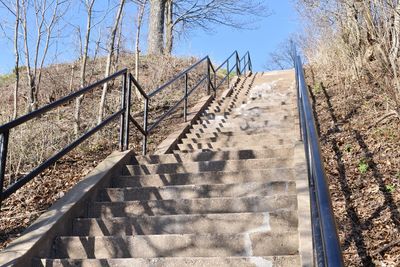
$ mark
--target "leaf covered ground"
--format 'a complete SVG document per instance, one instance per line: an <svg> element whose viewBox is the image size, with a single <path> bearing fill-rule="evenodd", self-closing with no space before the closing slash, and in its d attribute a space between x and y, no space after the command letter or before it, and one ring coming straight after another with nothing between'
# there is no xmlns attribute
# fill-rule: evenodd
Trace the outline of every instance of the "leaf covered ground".
<svg viewBox="0 0 400 267"><path fill-rule="evenodd" d="M390 97L386 95L378 88L373 88L367 83L360 85L344 86L328 80L323 83L309 81L314 110L314 114L319 131L325 167L330 185L331 195L343 253L346 266L400 266L400 137L400 119L394 116L390 116L379 122L378 121L390 112ZM353 90L351 86L358 86L357 90Z"/></svg>

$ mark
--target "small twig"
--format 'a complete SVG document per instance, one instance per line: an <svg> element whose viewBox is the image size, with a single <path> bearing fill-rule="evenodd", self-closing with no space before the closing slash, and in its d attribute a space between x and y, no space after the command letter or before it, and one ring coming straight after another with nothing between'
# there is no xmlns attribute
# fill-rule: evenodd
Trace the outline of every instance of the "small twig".
<svg viewBox="0 0 400 267"><path fill-rule="evenodd" d="M381 253L381 252L386 250L391 247L395 245L400 244L400 240L396 240L390 243L385 245L378 250L372 253L371 256L373 256Z"/></svg>
<svg viewBox="0 0 400 267"><path fill-rule="evenodd" d="M390 117L395 116L399 118L399 114L396 111L392 110L392 111L386 114L381 117L371 125L367 128L370 129L374 127L381 122Z"/></svg>

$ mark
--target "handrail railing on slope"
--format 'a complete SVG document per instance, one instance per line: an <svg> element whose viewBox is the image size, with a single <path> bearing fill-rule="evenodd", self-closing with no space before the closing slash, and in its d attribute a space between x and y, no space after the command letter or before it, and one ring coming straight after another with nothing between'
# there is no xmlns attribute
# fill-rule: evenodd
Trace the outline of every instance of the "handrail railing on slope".
<svg viewBox="0 0 400 267"><path fill-rule="evenodd" d="M229 57L216 68L212 65L210 58L207 56L201 59L177 75L169 81L147 94L141 89L139 85L135 84L136 87L144 98L143 127L130 115L129 119L143 135L142 150L143 155L147 153L147 139L149 135L162 121L173 113L177 108L183 104L184 121L187 121L188 109L188 99L191 94L205 82L207 82L207 93L210 94L212 88L214 95L226 80L229 88L230 85L230 76L235 71L237 75L239 75L247 70L251 71L252 69L250 54L248 51L240 60L238 51L234 51ZM185 78L184 91L183 96L171 107L154 121L150 125L148 120L149 106L151 99L156 95L168 87L172 85L181 78ZM203 63L206 64L205 74L189 89L189 76L190 72ZM217 80L218 72L223 69L226 64L226 74L222 77L220 82L217 85ZM233 58L235 62L230 69L230 63ZM134 81L133 76L129 76L130 81ZM243 68L240 67L243 61ZM126 147L129 145L127 142Z"/></svg>
<svg viewBox="0 0 400 267"><path fill-rule="evenodd" d="M214 95L223 82L228 79L228 88L230 83L229 77L234 70L229 68L229 61L235 56L235 62L236 74L239 75L247 70L252 71L250 54L248 51L240 60L237 50L232 55L219 66L216 69L208 56L200 60L188 68L160 87L147 94L133 76L125 69L119 71L109 76L56 101L28 114L0 126L0 203L11 195L72 150L100 130L118 118L120 118L119 139L119 145L121 150L127 150L129 146L129 123L131 122L135 127L143 136L143 154L146 154L147 148L147 138L151 131L155 129L162 121L178 108L180 104L184 103L184 119L186 122L187 116L188 97L205 81L207 81L208 93L213 89ZM4 181L6 169L10 132L14 128L61 106L80 96L92 91L97 87L119 77L122 77L121 98L121 108L109 116L96 126L63 148L55 154L36 167L29 173L20 178L14 183L10 185L4 190ZM185 85L184 96L172 107L152 123L149 128L148 119L148 108L150 99L182 77L185 77ZM143 97L145 106L143 114L144 120L143 127L136 121L130 113L131 105L132 83ZM189 89L188 76L192 70L205 61L207 65L206 74L193 87ZM227 72L224 76L220 84L216 85L218 71L223 68L226 63ZM243 60L243 69L240 68Z"/></svg>
<svg viewBox="0 0 400 267"><path fill-rule="evenodd" d="M129 110L126 104L127 84L127 69L123 69L103 79L77 91L56 101L34 111L18 118L5 124L0 127L0 203L26 184L72 150L97 132L116 119L120 117L120 124L119 143L121 150L123 147L123 143L125 139L125 119L129 114ZM20 178L15 183L11 184L4 190L4 182L6 167L6 161L8 153L8 149L10 133L12 129L18 126L42 115L56 108L68 103L72 100L76 98L92 91L97 87L117 78L122 76L121 101L121 108L109 116L100 123L47 159L42 163L27 174Z"/></svg>
<svg viewBox="0 0 400 267"><path fill-rule="evenodd" d="M336 226L326 175L324 169L318 135L309 98L306 82L305 81L304 72L300 56L294 53L297 91L298 98L298 107L299 111L301 136L304 144L308 169L310 192L313 240L315 261L317 266L330 266L335 267L344 266L341 249Z"/></svg>

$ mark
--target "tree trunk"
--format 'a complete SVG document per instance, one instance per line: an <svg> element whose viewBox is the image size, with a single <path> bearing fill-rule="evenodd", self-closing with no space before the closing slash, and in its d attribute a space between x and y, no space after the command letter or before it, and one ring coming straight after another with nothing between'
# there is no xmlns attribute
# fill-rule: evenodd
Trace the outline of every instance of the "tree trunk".
<svg viewBox="0 0 400 267"><path fill-rule="evenodd" d="M391 38L391 48L389 54L389 58L393 74L394 86L395 84L396 90L395 88L394 93L395 101L397 106L396 108L398 112L400 109L400 81L398 75L398 57L400 45L399 34L400 36L400 3L398 3L394 11L394 22L392 27Z"/></svg>
<svg viewBox="0 0 400 267"><path fill-rule="evenodd" d="M116 15L113 28L111 32L110 39L108 47L108 53L106 67L105 73L105 77L107 77L110 75L111 63L114 50L114 46L116 37L116 35L120 20L122 16L122 13L125 2L125 0L120 0L120 3L119 8ZM106 96L108 87L108 85L106 82L103 87L98 115L98 124L99 124L103 121L104 109L106 100Z"/></svg>
<svg viewBox="0 0 400 267"><path fill-rule="evenodd" d="M167 0L166 5L165 11L166 27L166 38L165 53L166 55L170 55L172 54L173 44L173 0Z"/></svg>
<svg viewBox="0 0 400 267"><path fill-rule="evenodd" d="M135 45L135 78L139 83L139 70L140 66L139 62L140 58L140 36L142 23L145 9L146 3L147 5L147 0L145 0L140 6L138 11L137 18L136 36ZM138 99L140 99L140 94L137 92Z"/></svg>
<svg viewBox="0 0 400 267"><path fill-rule="evenodd" d="M86 86L86 74L87 60L89 43L91 30L92 9L94 4L95 0L91 0L90 2L86 2L87 14L87 23L85 39L84 51L83 52L81 65L80 82L80 87L82 88ZM84 96L85 95L82 95L77 98L76 98L74 118L75 122L74 127L74 134L78 136L80 129L80 123L81 119L80 118L81 104L83 100Z"/></svg>
<svg viewBox="0 0 400 267"><path fill-rule="evenodd" d="M149 23L148 46L148 55L160 55L163 53L164 39L164 22L165 0L151 0L150 17Z"/></svg>
<svg viewBox="0 0 400 267"><path fill-rule="evenodd" d="M15 80L14 91L13 112L13 119L16 119L18 115L18 100L19 80L19 52L18 48L19 30L19 19L20 21L19 13L20 15L19 6L20 8L19 0L16 0L16 8L15 13L16 17L15 26L14 45L15 57Z"/></svg>

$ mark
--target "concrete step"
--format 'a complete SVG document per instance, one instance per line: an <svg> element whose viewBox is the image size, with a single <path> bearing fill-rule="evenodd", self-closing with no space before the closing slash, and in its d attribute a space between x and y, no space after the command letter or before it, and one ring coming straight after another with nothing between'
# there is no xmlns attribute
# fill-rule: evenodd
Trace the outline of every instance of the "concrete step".
<svg viewBox="0 0 400 267"><path fill-rule="evenodd" d="M281 129L282 132L286 129L284 128L291 129L292 129L295 122L293 119L281 120L277 119L277 120L254 121L243 119L241 119L236 121L223 123L222 122L210 124L196 124L192 125L193 130L194 129L213 128L232 128L240 130L247 129L270 128L277 128Z"/></svg>
<svg viewBox="0 0 400 267"><path fill-rule="evenodd" d="M234 112L253 110L257 109L262 110L266 110L277 109L281 108L282 109L291 110L295 111L297 109L297 105L295 102L291 101L284 100L268 101L264 100L262 101L246 101L242 104L238 106L238 109Z"/></svg>
<svg viewBox="0 0 400 267"><path fill-rule="evenodd" d="M296 193L296 187L294 181L285 182L285 181L267 182L269 183L251 182L246 183L224 184L200 185L186 185L174 186L152 187L136 187L114 188L109 188L103 189L99 195L98 201L123 201L146 200L186 199L202 198L229 197L258 196L268 196L276 194L292 194Z"/></svg>
<svg viewBox="0 0 400 267"><path fill-rule="evenodd" d="M195 133L193 134L200 133L231 133L236 134L243 135L247 134L248 135L268 133L274 134L279 133L285 133L289 134L292 133L296 133L298 132L293 125L290 127L260 127L262 126L256 127L249 127L243 126L245 127L240 128L240 126L231 127L227 127L227 125L220 126L214 127L204 127L201 125L197 125L196 127L191 129L188 133Z"/></svg>
<svg viewBox="0 0 400 267"><path fill-rule="evenodd" d="M73 236L109 236L116 235L120 236L131 235L184 234L203 234L208 233L231 234L249 232L253 232L260 228L273 233L292 231L296 231L298 224L297 211L275 211L277 212L254 213L242 213L208 214L171 215L157 216L124 217L112 218L78 218L74 220L73 231Z"/></svg>
<svg viewBox="0 0 400 267"><path fill-rule="evenodd" d="M266 141L259 140L259 142L253 141L248 144L240 142L219 142L199 144L177 144L178 149L181 151L221 151L243 149L265 149L278 150L282 148L293 147L296 142L285 141L281 143L273 143Z"/></svg>
<svg viewBox="0 0 400 267"><path fill-rule="evenodd" d="M185 138L192 139L203 139L210 138L214 139L209 141L215 142L217 140L229 140L236 139L241 140L247 138L258 138L260 137L264 139L272 139L283 138L293 140L297 140L299 136L295 134L291 132L292 133L284 133L276 131L277 132L275 132L248 134L246 132L242 133L228 132L219 132L197 133L190 133L186 134Z"/></svg>
<svg viewBox="0 0 400 267"><path fill-rule="evenodd" d="M248 108L242 104L235 108L230 111L214 113L208 109L204 111L200 117L200 119L205 120L207 119L210 120L218 118L225 118L225 119L238 117L242 116L246 114L253 114L261 116L270 116L270 114L277 113L287 114L295 116L298 116L297 107L292 105L291 106L285 105L287 106L277 105L267 106L265 105L257 107L252 108Z"/></svg>
<svg viewBox="0 0 400 267"><path fill-rule="evenodd" d="M202 124L206 125L218 123L228 123L241 122L245 120L248 121L260 121L283 120L288 120L293 121L296 117L291 113L293 112L270 112L266 113L260 114L257 116L248 116L240 114L233 114L229 116L223 115L218 115L211 118L207 116L203 116L199 118L197 124Z"/></svg>
<svg viewBox="0 0 400 267"><path fill-rule="evenodd" d="M253 159L275 158L290 157L294 154L294 148L292 147L290 148L285 148L278 150L244 150L220 151L213 151L193 153L183 153L167 154L155 155L137 156L133 163L136 164L144 164L151 165L149 164L172 163L187 162L210 161L230 160Z"/></svg>
<svg viewBox="0 0 400 267"><path fill-rule="evenodd" d="M228 147L242 146L247 144L249 146L255 146L261 143L262 144L276 145L293 144L297 141L294 135L289 136L288 134L284 134L287 136L280 136L269 134L255 134L257 135L229 136L224 136L207 138L201 137L203 138L183 138L181 141L182 144L193 145L197 144L206 145L212 143L214 147L219 147L223 146L225 147L230 146Z"/></svg>
<svg viewBox="0 0 400 267"><path fill-rule="evenodd" d="M185 267L209 267L213 266L224 267L259 267L263 266L274 267L287 267L300 266L300 258L298 255L290 256L284 256L257 257L255 256L249 257L174 257L152 258L128 258L124 259L120 258L116 259L41 259L35 261L35 266L40 267L65 267L69 266L92 267L133 267Z"/></svg>
<svg viewBox="0 0 400 267"><path fill-rule="evenodd" d="M276 195L263 197L259 196L255 197L215 198L186 199L166 200L135 201L117 202L93 202L89 207L89 218L110 217L125 217L147 215L153 216L158 215L187 214L227 213L254 212L270 212L283 209L292 210L297 209L297 195Z"/></svg>
<svg viewBox="0 0 400 267"><path fill-rule="evenodd" d="M186 185L195 184L199 185L214 184L228 184L250 182L264 182L264 183L272 181L290 181L295 180L294 174L294 170L290 168L271 168L273 169L239 171L237 172L214 172L192 173L159 174L151 175L127 176L120 176L112 178L112 183L113 187L121 188L124 187L143 187L175 185Z"/></svg>
<svg viewBox="0 0 400 267"><path fill-rule="evenodd" d="M239 234L216 234L158 235L136 236L115 236L93 237L60 237L56 239L55 244L56 255L60 258L82 259L89 258L139 258L162 257L217 257L240 256L263 256L294 255L298 253L298 236L297 232L278 233L266 232L261 231Z"/></svg>
<svg viewBox="0 0 400 267"><path fill-rule="evenodd" d="M275 168L291 168L293 165L293 159L287 158L267 158L263 159L253 159L237 160L215 161L184 162L182 163L155 164L151 165L126 165L122 173L124 175L146 175L155 174L178 173L194 173L222 171L233 172L231 171L251 170Z"/></svg>

